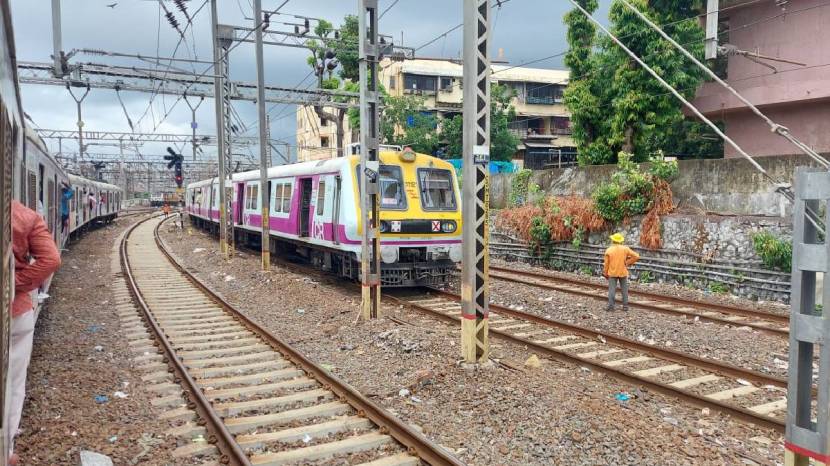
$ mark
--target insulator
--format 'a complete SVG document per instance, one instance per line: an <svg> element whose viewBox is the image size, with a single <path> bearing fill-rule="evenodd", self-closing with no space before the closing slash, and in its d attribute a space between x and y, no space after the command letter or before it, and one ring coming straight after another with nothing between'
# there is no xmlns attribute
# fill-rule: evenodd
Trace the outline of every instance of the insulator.
<svg viewBox="0 0 830 466"><path fill-rule="evenodd" d="M168 21L173 28L177 30L179 29L179 24L177 20L174 15L170 12L169 11L165 13L165 15Z"/></svg>

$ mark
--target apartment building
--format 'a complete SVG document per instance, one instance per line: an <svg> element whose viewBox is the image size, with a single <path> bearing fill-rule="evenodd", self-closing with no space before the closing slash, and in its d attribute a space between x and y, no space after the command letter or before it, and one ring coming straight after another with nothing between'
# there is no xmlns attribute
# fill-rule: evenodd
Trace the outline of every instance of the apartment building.
<svg viewBox="0 0 830 466"><path fill-rule="evenodd" d="M323 119L318 115L313 106L298 106L296 116L297 162L328 159L337 157L337 126L334 122ZM358 142L357 137L353 134L348 122L348 117L344 117L343 125L344 135L344 148L354 142ZM326 108L326 112L337 112L331 108Z"/></svg>
<svg viewBox="0 0 830 466"><path fill-rule="evenodd" d="M492 81L510 88L514 94L512 104L516 111L516 119L510 124L511 130L519 137L520 142L516 149L515 161L530 168L542 168L550 166L574 164L576 159L576 148L571 138L570 119L563 102L563 94L569 75L567 71L517 67L495 63L492 67ZM460 61L441 59L409 59L397 62L387 58L381 62L379 78L389 94L395 96L411 94L423 96L426 111L435 113L438 118L451 118L462 113L463 85L463 69ZM336 156L336 131L331 121L325 127L311 107L298 107L297 122L298 160L314 160ZM346 128L344 144L353 143L351 131ZM460 158L462 154L444 154L448 158Z"/></svg>
<svg viewBox="0 0 830 466"><path fill-rule="evenodd" d="M739 92L777 123L788 127L791 133L820 153L830 153L830 38L830 4L822 0L721 0L719 6L718 43L727 53L720 58L719 73ZM715 82L708 82L700 88L693 103L707 116L724 122L726 134L752 156L797 154L799 150L787 141L771 132L769 126L726 90ZM737 157L737 153L731 146L725 145L725 157Z"/></svg>

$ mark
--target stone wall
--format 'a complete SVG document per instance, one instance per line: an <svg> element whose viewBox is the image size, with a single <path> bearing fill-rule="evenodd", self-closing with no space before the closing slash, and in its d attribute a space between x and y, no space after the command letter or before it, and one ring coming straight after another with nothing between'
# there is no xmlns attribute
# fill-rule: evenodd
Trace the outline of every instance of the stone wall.
<svg viewBox="0 0 830 466"><path fill-rule="evenodd" d="M774 191L774 186L744 158L732 159L690 160L679 162L679 177L671 184L675 202L682 210L692 210L702 213L714 213L726 215L768 216L788 219L791 213L788 201ZM531 183L538 184L543 191L551 195L574 195L589 196L601 182L609 180L616 168L615 164L535 171L531 177ZM789 155L760 157L755 160L774 178L791 183L796 166L816 166L807 156ZM496 174L491 176L491 205L496 209L508 206L513 174Z"/></svg>
<svg viewBox="0 0 830 466"><path fill-rule="evenodd" d="M638 251L642 259L632 268L632 276L636 279L643 277L663 283L673 283L696 289L726 291L736 295L758 300L788 302L790 291L790 273L765 269L755 251L752 242L753 233L767 231L786 239L790 237L790 226L782 220L759 217L721 217L690 215L669 215L662 218L664 248L655 251L638 247L641 218L635 218L618 230L626 236L626 243ZM608 236L611 231L591 234L578 249L566 242L554 244L542 251L530 251L527 245L518 243L509 233L494 228L494 236L490 246L491 256L508 260L518 260L561 270L576 271L596 275L601 272L604 251L609 242Z"/></svg>

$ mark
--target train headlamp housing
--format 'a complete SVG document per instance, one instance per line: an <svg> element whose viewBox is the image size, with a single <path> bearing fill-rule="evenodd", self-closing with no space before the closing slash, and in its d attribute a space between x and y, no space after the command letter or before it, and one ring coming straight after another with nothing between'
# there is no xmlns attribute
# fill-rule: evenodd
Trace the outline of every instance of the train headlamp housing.
<svg viewBox="0 0 830 466"><path fill-rule="evenodd" d="M382 233L386 233L390 231L390 226L388 222L386 221L381 221L379 227L379 231Z"/></svg>
<svg viewBox="0 0 830 466"><path fill-rule="evenodd" d="M456 231L457 227L457 225L455 221L450 220L448 221L443 221L441 224L441 228L444 233L452 233Z"/></svg>
<svg viewBox="0 0 830 466"><path fill-rule="evenodd" d="M400 151L399 158L404 162L414 162L416 158L416 154L415 153L412 149L411 147L405 147L401 153Z"/></svg>

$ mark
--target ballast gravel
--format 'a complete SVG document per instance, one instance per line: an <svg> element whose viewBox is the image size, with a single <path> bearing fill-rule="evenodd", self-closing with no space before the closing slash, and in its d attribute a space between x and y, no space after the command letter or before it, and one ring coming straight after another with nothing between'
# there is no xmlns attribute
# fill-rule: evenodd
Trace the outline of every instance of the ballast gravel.
<svg viewBox="0 0 830 466"><path fill-rule="evenodd" d="M606 301L498 279L494 277L490 280L491 302L557 320L622 336L652 345L671 349L776 376L786 377L788 356L788 338L745 327L738 323L729 326L678 316L673 316L631 306L629 312L623 312L619 304L614 312L605 311ZM555 272L538 268L532 268L522 264L494 261L499 266L516 270L526 270L550 274ZM672 286L658 285L647 288L653 292L670 294ZM730 300L733 305L748 307L754 304L749 300ZM447 289L457 293L459 286L455 279ZM756 308L772 312L779 306L760 307L755 303ZM590 277L570 275L583 280Z"/></svg>
<svg viewBox="0 0 830 466"><path fill-rule="evenodd" d="M110 267L113 242L123 230L139 217L133 216L87 233L71 243L62 258L62 266L55 276L49 291L50 296L37 321L32 358L28 373L26 402L21 423L21 434L15 445L23 465L79 465L81 451L87 450L109 456L116 465L149 464L188 464L173 459L170 453L176 446L175 440L162 435L171 426L158 418L159 411L149 404L157 395L146 390L146 383L141 380L142 373L135 369L111 296L112 277Z"/></svg>
<svg viewBox="0 0 830 466"><path fill-rule="evenodd" d="M523 347L492 339L491 354L496 364L469 368L460 363L459 327L398 306L384 304L382 319L366 322L358 319L360 297L358 287L315 272L297 272L274 263L269 273L261 273L258 254L238 250L229 262L220 256L215 238L196 229L181 233L162 228L162 237L187 268L243 312L329 370L470 464L547 464L592 465L598 464L665 465L780 464L783 457L782 435L642 389L587 369L542 358L538 364L524 362L534 355Z"/></svg>

